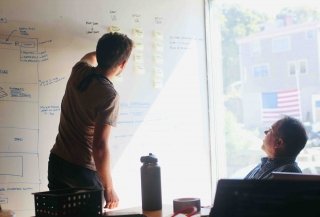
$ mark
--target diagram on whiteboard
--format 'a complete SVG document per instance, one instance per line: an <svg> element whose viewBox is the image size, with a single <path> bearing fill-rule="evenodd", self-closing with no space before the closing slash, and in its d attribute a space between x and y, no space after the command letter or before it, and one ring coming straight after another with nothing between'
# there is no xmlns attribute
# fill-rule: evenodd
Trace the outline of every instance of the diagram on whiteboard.
<svg viewBox="0 0 320 217"><path fill-rule="evenodd" d="M0 204L9 207L14 205L20 207L20 210L29 209L33 201L32 193L39 191L40 180L39 175L39 153L38 149L39 143L39 76L38 64L48 60L48 54L43 50L39 49L39 39L31 37L30 33L36 30L31 26L20 26L14 28L7 27L5 32L2 30L0 36L0 57L1 61L0 66L0 140ZM6 17L0 17L1 27L5 27L8 22Z"/></svg>

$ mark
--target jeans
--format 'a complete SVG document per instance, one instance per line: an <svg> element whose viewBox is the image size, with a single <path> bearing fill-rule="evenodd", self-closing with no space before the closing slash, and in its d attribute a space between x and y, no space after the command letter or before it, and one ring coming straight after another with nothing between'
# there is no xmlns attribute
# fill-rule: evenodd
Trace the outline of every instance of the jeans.
<svg viewBox="0 0 320 217"><path fill-rule="evenodd" d="M99 177L96 171L91 170L68 162L54 154L50 153L48 165L48 186L49 190L54 190L70 188L84 188L103 189L103 187Z"/></svg>

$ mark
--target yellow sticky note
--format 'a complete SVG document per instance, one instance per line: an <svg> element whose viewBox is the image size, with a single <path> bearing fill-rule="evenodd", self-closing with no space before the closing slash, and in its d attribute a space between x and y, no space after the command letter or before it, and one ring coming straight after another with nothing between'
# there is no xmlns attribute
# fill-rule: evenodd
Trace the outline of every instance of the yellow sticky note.
<svg viewBox="0 0 320 217"><path fill-rule="evenodd" d="M134 67L134 72L137 74L144 74L145 70L144 65L142 64L135 64Z"/></svg>
<svg viewBox="0 0 320 217"><path fill-rule="evenodd" d="M163 62L163 56L159 54L154 54L153 57L155 63L158 64L162 64Z"/></svg>
<svg viewBox="0 0 320 217"><path fill-rule="evenodd" d="M157 81L153 81L153 87L156 89L161 89L163 86L163 81L161 80L162 81L159 80Z"/></svg>
<svg viewBox="0 0 320 217"><path fill-rule="evenodd" d="M139 51L143 51L144 50L144 46L143 43L139 42L134 42L134 48Z"/></svg>
<svg viewBox="0 0 320 217"><path fill-rule="evenodd" d="M131 31L133 32L133 37L136 38L141 38L139 39L143 38L143 33L144 35L143 30L142 28L135 28Z"/></svg>
<svg viewBox="0 0 320 217"><path fill-rule="evenodd" d="M158 40L162 41L164 37L163 38L163 33L159 31L153 31L153 33L154 39L160 41Z"/></svg>
<svg viewBox="0 0 320 217"><path fill-rule="evenodd" d="M120 27L116 26L109 26L108 29L109 32L120 32Z"/></svg>
<svg viewBox="0 0 320 217"><path fill-rule="evenodd" d="M137 63L143 64L144 62L144 58L143 53L137 52L138 53L134 53L134 62Z"/></svg>
<svg viewBox="0 0 320 217"><path fill-rule="evenodd" d="M163 77L164 74L162 69L158 67L154 67L153 69L154 75L154 77Z"/></svg>
<svg viewBox="0 0 320 217"><path fill-rule="evenodd" d="M153 46L155 51L158 52L163 52L164 48L163 47L163 43L155 42L154 41Z"/></svg>

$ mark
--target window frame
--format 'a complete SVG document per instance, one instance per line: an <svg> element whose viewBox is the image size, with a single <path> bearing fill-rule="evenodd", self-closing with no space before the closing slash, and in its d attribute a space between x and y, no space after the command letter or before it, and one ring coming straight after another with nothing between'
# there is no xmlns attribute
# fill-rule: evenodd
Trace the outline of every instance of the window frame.
<svg viewBox="0 0 320 217"><path fill-rule="evenodd" d="M261 64L256 64L252 66L252 75L254 79L259 79L269 77L270 73L270 64L268 63L259 63ZM257 67L261 68L264 67L264 65L266 69L266 73L262 75L256 76L255 68L259 68Z"/></svg>
<svg viewBox="0 0 320 217"><path fill-rule="evenodd" d="M299 75L299 76L303 75L307 75L308 73L308 63L307 59L297 59L299 60L289 61L288 60L287 67L287 71L289 76L295 76ZM305 72L301 72L301 68L302 64L300 63L305 63ZM294 66L295 73L293 75L291 72L291 66Z"/></svg>

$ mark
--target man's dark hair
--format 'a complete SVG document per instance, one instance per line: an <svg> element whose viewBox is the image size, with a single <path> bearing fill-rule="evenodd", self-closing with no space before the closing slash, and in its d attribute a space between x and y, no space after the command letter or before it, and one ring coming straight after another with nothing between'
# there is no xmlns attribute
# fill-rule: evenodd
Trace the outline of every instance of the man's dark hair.
<svg viewBox="0 0 320 217"><path fill-rule="evenodd" d="M124 34L113 32L115 33L108 33L103 35L99 40L97 44L96 50L96 54L98 65L101 69L106 70L110 69L125 61L127 61L131 53L133 46L133 41L125 35Z"/></svg>
<svg viewBox="0 0 320 217"><path fill-rule="evenodd" d="M302 123L298 120L294 118L289 116L285 116L285 117L277 121L278 128L277 132L279 137L284 141L285 145L284 153L281 154L283 154L290 157L296 157L305 146L306 143L308 138L307 135L306 131Z"/></svg>

